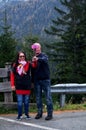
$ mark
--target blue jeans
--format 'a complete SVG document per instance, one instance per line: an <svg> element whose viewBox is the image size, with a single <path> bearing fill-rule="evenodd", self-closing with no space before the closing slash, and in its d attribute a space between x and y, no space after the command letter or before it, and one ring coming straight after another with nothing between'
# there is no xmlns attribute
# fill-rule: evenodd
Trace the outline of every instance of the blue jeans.
<svg viewBox="0 0 86 130"><path fill-rule="evenodd" d="M18 116L22 116L22 112L23 104L24 102L24 111L25 115L28 115L29 107L29 100L30 96L29 95L25 95L17 94L17 98L18 106Z"/></svg>
<svg viewBox="0 0 86 130"><path fill-rule="evenodd" d="M43 108L42 99L42 91L44 91L46 102L47 107L47 111L48 115L52 115L53 110L53 106L51 94L50 87L50 80L39 80L35 82L35 89L36 97L36 101L39 115L40 114L44 113L43 112Z"/></svg>

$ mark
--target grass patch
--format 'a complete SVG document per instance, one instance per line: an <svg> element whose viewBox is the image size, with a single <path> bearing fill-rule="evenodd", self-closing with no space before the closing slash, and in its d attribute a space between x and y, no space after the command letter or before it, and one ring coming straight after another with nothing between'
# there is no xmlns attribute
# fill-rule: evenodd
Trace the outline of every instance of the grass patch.
<svg viewBox="0 0 86 130"><path fill-rule="evenodd" d="M0 110L0 114L17 114L17 108L11 108L3 106L3 108L1 105ZM37 112L37 108L35 104L31 105L30 106L30 110L29 111L34 113ZM24 106L23 108L23 113L24 111Z"/></svg>
<svg viewBox="0 0 86 130"><path fill-rule="evenodd" d="M86 110L86 103L82 103L84 104L67 104L62 108L60 109L63 110Z"/></svg>
<svg viewBox="0 0 86 130"><path fill-rule="evenodd" d="M82 104L64 104L66 105L62 108L60 108L59 103L55 103L54 106L54 111L57 111L62 110L60 111L69 110L86 110L86 102ZM17 114L17 109L7 109L3 107L0 107L0 114ZM33 113L37 112L37 108L35 104L34 106L30 106L30 112ZM44 103L43 111L46 112L46 106Z"/></svg>
<svg viewBox="0 0 86 130"><path fill-rule="evenodd" d="M58 103L56 104L54 104L54 109L55 111L62 110L86 110L86 102L82 104L65 104L65 106L61 108L60 107Z"/></svg>
<svg viewBox="0 0 86 130"><path fill-rule="evenodd" d="M13 113L16 114L17 113L17 109L10 109L2 107L0 107L0 114L9 114Z"/></svg>

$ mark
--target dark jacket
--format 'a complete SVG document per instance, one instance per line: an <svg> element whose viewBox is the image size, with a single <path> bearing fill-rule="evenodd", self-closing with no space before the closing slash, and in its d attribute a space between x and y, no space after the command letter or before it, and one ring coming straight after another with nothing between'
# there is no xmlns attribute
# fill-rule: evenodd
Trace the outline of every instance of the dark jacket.
<svg viewBox="0 0 86 130"><path fill-rule="evenodd" d="M50 72L48 62L48 56L45 54L44 53L40 53L37 57L38 57L38 61L37 66L36 68L32 70L34 81L39 80L43 80L50 79Z"/></svg>
<svg viewBox="0 0 86 130"><path fill-rule="evenodd" d="M15 82L14 80L15 85L14 83L15 87L16 85L16 90L30 90L31 88L31 82L30 69L30 64L28 61L27 64L26 63L25 68L27 68L26 73L27 74L19 75L17 71L17 67L19 64L16 66L16 63L15 66L12 67L12 71L14 75L15 79L14 77Z"/></svg>

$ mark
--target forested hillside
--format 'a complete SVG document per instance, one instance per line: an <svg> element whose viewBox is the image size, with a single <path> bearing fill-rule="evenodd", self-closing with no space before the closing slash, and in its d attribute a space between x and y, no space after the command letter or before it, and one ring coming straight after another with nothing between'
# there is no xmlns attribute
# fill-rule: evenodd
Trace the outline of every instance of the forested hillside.
<svg viewBox="0 0 86 130"><path fill-rule="evenodd" d="M46 37L46 33L44 31L45 28L50 26L51 22L51 18L52 20L55 16L55 13L54 8L57 4L58 8L60 5L58 1L56 0L26 0L28 1L22 0L21 1L15 0L5 0L8 2L3 2L3 0L2 1L1 3L0 1L0 25L3 25L4 23L4 13L6 8L8 23L13 27L11 28L15 31L15 35L19 38L23 38L22 37L27 35L28 34L40 35L42 37ZM1 29L0 31L1 33Z"/></svg>

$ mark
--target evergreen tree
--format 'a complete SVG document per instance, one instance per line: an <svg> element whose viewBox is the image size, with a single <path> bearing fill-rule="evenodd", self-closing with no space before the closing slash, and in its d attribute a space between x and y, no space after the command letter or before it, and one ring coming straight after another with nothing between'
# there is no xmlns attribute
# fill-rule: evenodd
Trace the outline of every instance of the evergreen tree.
<svg viewBox="0 0 86 130"><path fill-rule="evenodd" d="M53 52L52 55L54 56L54 52L55 50L55 55L56 53L58 54L54 57L55 59L57 63L57 75L61 82L85 82L85 78L86 74L83 70L86 70L86 59L85 61L86 53L86 30L85 32L86 24L86 1L84 0L76 0L78 1L72 0L60 0L61 4L62 4L63 8L59 9L58 7L55 7L55 9L59 15L58 16L56 20L52 20L53 25L51 26L50 30L45 29L45 31L49 34L53 34L51 35L57 36L61 38L61 41L59 42L57 42L57 46L56 47L54 42L53 46L54 50ZM56 58L56 57L58 57L57 61ZM58 80L57 78L56 80Z"/></svg>
<svg viewBox="0 0 86 130"><path fill-rule="evenodd" d="M25 51L28 59L28 60L32 60L32 56L34 55L32 50L31 47L32 44L38 41L38 37L37 36L29 35L30 36L26 36L24 39L24 41L21 47L24 51L24 53Z"/></svg>
<svg viewBox="0 0 86 130"><path fill-rule="evenodd" d="M5 63L8 62L12 62L15 56L16 47L17 43L15 39L14 37L13 39L13 32L9 31L11 30L11 26L8 25L7 20L7 13L5 9L5 16L3 22L4 20L4 24L1 28L2 30L2 34L0 36L0 67L4 67Z"/></svg>

